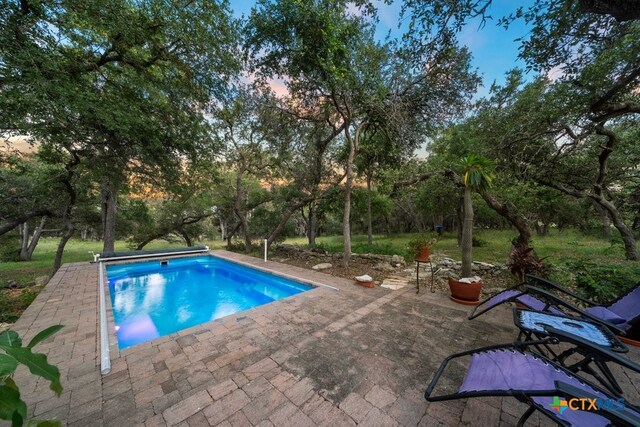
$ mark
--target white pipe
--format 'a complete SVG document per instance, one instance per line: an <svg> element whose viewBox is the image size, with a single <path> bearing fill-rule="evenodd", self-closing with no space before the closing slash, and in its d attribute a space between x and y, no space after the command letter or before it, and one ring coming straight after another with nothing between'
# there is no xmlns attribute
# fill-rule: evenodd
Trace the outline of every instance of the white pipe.
<svg viewBox="0 0 640 427"><path fill-rule="evenodd" d="M106 258L98 261L102 262L107 262L123 260L130 259L147 258L152 257L160 257L165 256L178 255L198 253L204 253L209 251L209 249L207 246L206 249L202 249L190 251L175 252L163 253L159 253L136 255L131 255L119 257Z"/></svg>
<svg viewBox="0 0 640 427"><path fill-rule="evenodd" d="M267 239L264 239L264 262L267 262L267 253L268 249L267 245L268 241Z"/></svg>
<svg viewBox="0 0 640 427"><path fill-rule="evenodd" d="M106 308L103 267L102 262L98 262L99 276L99 299L100 321L100 331L101 365L101 375L107 375L111 370L110 353L107 323Z"/></svg>

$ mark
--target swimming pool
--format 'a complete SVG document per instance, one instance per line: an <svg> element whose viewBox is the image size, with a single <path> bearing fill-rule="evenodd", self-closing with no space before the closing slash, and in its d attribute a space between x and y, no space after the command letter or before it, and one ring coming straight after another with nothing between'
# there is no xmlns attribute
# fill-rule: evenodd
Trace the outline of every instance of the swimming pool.
<svg viewBox="0 0 640 427"><path fill-rule="evenodd" d="M123 349L197 325L297 294L309 290L313 287L250 268L212 256L176 258L165 261L158 260L106 266L106 270L119 348Z"/></svg>

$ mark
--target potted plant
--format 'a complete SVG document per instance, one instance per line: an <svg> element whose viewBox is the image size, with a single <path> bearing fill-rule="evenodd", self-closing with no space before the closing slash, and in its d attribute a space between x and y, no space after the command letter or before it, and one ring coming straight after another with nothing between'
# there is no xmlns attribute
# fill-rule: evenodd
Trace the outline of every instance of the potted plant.
<svg viewBox="0 0 640 427"><path fill-rule="evenodd" d="M408 248L410 253L414 254L414 260L424 262L429 260L430 256L430 251L432 246L437 240L426 235L420 234L413 239L408 242Z"/></svg>
<svg viewBox="0 0 640 427"><path fill-rule="evenodd" d="M464 206L464 218L462 230L462 239L461 246L462 252L461 279L454 279L450 277L448 281L451 292L451 299L462 304L476 304L479 300L480 291L482 286L481 280L478 276L471 277L472 267L472 250L474 214L472 200L472 193L475 191L481 193L491 186L493 178L491 163L486 159L482 157L474 155L470 155L462 159L461 164L464 171L463 183L464 189L463 208Z"/></svg>
<svg viewBox="0 0 640 427"><path fill-rule="evenodd" d="M468 305L476 305L479 301L480 292L482 287L482 283L481 278L477 276L469 277L457 279L450 277L448 279L448 283L451 293L450 299L458 303Z"/></svg>

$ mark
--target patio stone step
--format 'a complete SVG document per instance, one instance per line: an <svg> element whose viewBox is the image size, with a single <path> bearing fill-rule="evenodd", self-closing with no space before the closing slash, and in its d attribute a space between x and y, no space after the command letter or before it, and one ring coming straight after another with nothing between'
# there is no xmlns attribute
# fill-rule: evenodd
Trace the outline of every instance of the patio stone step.
<svg viewBox="0 0 640 427"><path fill-rule="evenodd" d="M381 287L393 290L398 290L403 288L410 284L410 279L406 277L393 275L385 279L381 285Z"/></svg>

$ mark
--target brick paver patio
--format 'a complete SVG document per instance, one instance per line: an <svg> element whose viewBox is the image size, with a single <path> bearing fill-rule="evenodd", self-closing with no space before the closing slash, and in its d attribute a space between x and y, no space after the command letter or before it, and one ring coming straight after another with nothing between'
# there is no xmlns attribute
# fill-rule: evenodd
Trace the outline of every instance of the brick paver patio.
<svg viewBox="0 0 640 427"><path fill-rule="evenodd" d="M60 368L64 392L59 399L52 394L46 382L20 373L17 378L32 415L40 419L58 418L70 426L151 426L168 425L191 426L300 426L327 425L402 426L513 425L527 407L510 398L487 398L428 404L423 397L425 387L443 358L451 353L485 345L511 341L516 337L511 312L506 306L471 322L466 319L467 307L451 303L445 295L422 292L419 296L410 288L394 291L362 288L347 280L308 270L216 250L216 255L262 266L277 271L331 285L339 289L320 288L171 335L112 354L112 371L104 377L100 373L98 322L98 273L96 264L82 263L64 265L13 327L28 338L47 326L61 322L66 327L37 350L48 353L49 360ZM638 377L617 371L626 398L638 403ZM552 425L545 418L534 414L527 425ZM631 349L630 358L640 360L638 349Z"/></svg>

